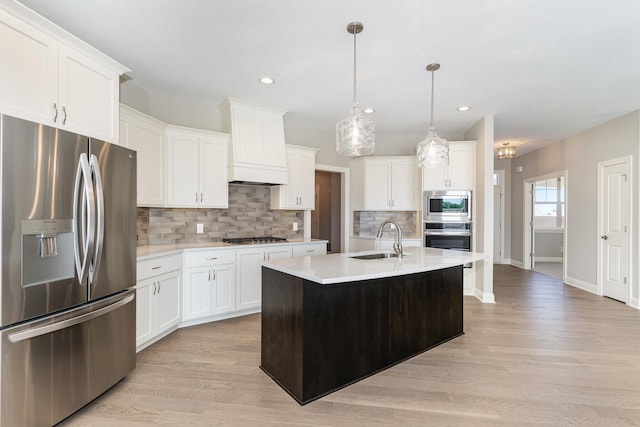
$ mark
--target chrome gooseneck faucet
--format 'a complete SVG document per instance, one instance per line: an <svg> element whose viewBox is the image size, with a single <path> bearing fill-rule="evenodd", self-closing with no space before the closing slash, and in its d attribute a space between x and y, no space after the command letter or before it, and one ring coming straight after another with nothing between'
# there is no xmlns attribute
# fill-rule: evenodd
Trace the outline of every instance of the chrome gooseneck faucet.
<svg viewBox="0 0 640 427"><path fill-rule="evenodd" d="M404 256L403 252L402 241L402 231L399 225L395 221L387 220L381 224L376 234L376 238L382 238L383 233L383 229L386 224L392 224L395 228L393 248L396 256L400 258Z"/></svg>

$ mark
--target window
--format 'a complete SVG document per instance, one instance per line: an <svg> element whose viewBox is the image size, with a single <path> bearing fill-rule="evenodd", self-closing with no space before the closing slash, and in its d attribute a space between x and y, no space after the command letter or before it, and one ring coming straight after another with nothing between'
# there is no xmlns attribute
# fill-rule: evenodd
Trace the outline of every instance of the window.
<svg viewBox="0 0 640 427"><path fill-rule="evenodd" d="M564 228L565 208L565 181L564 176L537 181L534 184L534 227L557 228Z"/></svg>

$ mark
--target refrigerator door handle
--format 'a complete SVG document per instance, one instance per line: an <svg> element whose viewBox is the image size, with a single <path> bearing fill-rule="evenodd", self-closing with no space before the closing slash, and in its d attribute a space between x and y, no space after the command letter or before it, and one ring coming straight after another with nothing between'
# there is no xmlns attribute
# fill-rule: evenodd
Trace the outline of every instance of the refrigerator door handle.
<svg viewBox="0 0 640 427"><path fill-rule="evenodd" d="M99 317L115 310L129 303L135 298L135 294L131 294L126 298L94 311L55 323L23 331L10 334L7 336L10 342L15 343L55 332L87 321Z"/></svg>
<svg viewBox="0 0 640 427"><path fill-rule="evenodd" d="M95 198L97 218L95 240L95 248L92 259L92 268L89 269L89 281L91 285L94 285L97 278L101 260L104 242L104 189L98 159L95 154L92 154L90 158L90 170L94 179L95 189Z"/></svg>
<svg viewBox="0 0 640 427"><path fill-rule="evenodd" d="M80 284L84 285L87 279L89 267L88 263L93 252L95 229L95 215L94 211L95 201L95 197L91 184L91 174L88 159L86 153L81 153L76 174L74 189L73 223L74 231L74 254L76 270ZM82 236L82 247L80 249L79 240ZM81 211L81 219L78 218L79 211ZM84 184L84 188L80 188L82 181ZM82 225L82 230L80 230L80 221ZM81 197L81 206L79 206L80 202Z"/></svg>

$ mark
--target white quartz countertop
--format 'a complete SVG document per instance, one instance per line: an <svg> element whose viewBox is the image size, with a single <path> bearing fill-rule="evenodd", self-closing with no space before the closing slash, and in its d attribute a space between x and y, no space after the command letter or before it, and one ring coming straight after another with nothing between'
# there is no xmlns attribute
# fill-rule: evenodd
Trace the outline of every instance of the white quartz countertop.
<svg viewBox="0 0 640 427"><path fill-rule="evenodd" d="M235 245L227 243L219 242L187 243L179 244L166 244L141 246L137 247L137 259L142 260L153 257L178 253L185 251L194 250L221 249L237 249L249 247L271 246L284 245L292 245L316 243L327 243L327 240L315 239L290 239L286 242L278 243L272 243L245 245Z"/></svg>
<svg viewBox="0 0 640 427"><path fill-rule="evenodd" d="M273 260L262 262L263 266L291 275L322 284L332 284L397 276L436 270L478 261L484 259L484 253L456 251L432 248L413 247L405 249L405 258L394 258L371 259L366 260L351 258L355 255L363 255L390 251L367 251L355 253L344 253Z"/></svg>

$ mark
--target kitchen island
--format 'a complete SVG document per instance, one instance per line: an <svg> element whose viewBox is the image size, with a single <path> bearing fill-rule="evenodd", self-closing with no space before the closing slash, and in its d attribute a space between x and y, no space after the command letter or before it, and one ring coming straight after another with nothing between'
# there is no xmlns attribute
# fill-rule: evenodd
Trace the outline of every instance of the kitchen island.
<svg viewBox="0 0 640 427"><path fill-rule="evenodd" d="M398 363L463 334L463 264L481 260L483 254L427 248L408 248L404 258L375 258L376 250L354 254L336 254L263 262L262 292L261 369L302 405Z"/></svg>

